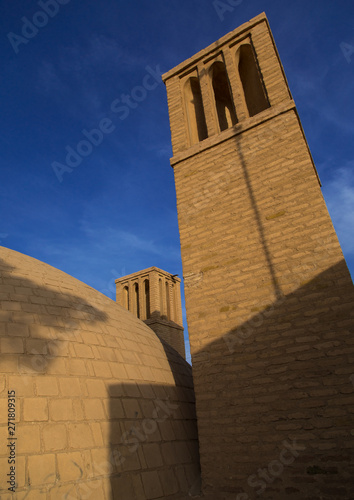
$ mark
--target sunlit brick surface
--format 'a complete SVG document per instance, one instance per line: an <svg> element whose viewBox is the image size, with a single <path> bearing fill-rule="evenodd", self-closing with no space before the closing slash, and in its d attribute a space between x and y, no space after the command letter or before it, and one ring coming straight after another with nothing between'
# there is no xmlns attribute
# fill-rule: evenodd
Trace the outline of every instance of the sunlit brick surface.
<svg viewBox="0 0 354 500"><path fill-rule="evenodd" d="M8 249L0 248L0 356L0 477L0 498L15 498L7 489L8 458L7 391L16 391L16 498L53 500L62 499L156 499L184 497L194 490L199 478L199 462L194 407L194 398L190 366L172 349L161 341L146 325L116 303L68 275L41 262Z"/></svg>
<svg viewBox="0 0 354 500"><path fill-rule="evenodd" d="M193 367L201 459L203 491L213 499L226 498L245 500L261 497L278 500L354 498L352 455L353 451L354 375L354 302L353 285L321 193L318 179L265 17L260 15L165 74L174 157L170 160L174 169L185 288L188 325ZM263 83L270 106L251 116L245 99L238 63L243 43L252 48L257 69L253 74ZM218 97L212 71L215 63L225 65L233 102ZM190 75L200 80L200 96L196 87L196 120L190 120L191 100L185 89ZM195 144L202 99L209 137ZM230 117L233 104L239 121L222 131L223 123Z"/></svg>

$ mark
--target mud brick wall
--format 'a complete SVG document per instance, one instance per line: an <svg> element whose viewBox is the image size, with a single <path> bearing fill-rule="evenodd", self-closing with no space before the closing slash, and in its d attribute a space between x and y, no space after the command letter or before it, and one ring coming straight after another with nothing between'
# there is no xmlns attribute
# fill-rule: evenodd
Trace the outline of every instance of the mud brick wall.
<svg viewBox="0 0 354 500"><path fill-rule="evenodd" d="M229 493L239 500L257 497L279 499L351 498L353 494L351 456L353 449L354 296L352 282L321 192L319 181L265 16L260 15L164 75L168 96L174 157L171 161L175 176L188 323L196 398L203 490L214 498ZM248 111L235 60L238 48L244 42L252 45L269 104L268 108L251 117ZM238 122L223 131L218 124L210 69L213 59L224 61ZM186 105L185 80L191 74L199 78L208 137L194 145L188 136L191 125Z"/></svg>

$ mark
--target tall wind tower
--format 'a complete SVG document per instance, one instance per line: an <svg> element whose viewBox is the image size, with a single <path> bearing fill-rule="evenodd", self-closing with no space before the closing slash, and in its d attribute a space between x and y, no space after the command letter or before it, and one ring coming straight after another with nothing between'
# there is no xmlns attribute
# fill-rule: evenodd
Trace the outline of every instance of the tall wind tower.
<svg viewBox="0 0 354 500"><path fill-rule="evenodd" d="M352 414L354 410L353 385L350 378L353 371L353 285L321 192L319 180L265 15L261 14L163 75L167 90L173 150L172 166L174 170L185 288L188 328L191 346L200 446L203 491L214 499L228 493L238 500L246 500L260 493L274 500L289 498L351 498L353 494L350 466L350 451L353 447Z"/></svg>

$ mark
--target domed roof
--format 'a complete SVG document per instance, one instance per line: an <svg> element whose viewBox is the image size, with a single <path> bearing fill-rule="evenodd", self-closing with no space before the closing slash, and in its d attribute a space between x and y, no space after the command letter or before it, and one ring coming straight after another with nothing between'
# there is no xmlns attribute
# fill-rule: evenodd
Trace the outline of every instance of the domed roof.
<svg viewBox="0 0 354 500"><path fill-rule="evenodd" d="M16 473L15 483L1 482L0 497L14 484L16 491L29 493L27 499L88 498L96 499L155 499L187 494L198 480L198 451L191 368L178 353L160 340L150 328L112 300L72 277L42 262L8 249L0 248L0 346L1 352L0 379L2 423L8 410L12 416L15 402L16 427L13 436L7 424L1 428L0 470L11 473L6 444L8 438L15 439ZM11 391L15 391L15 401L10 401Z"/></svg>

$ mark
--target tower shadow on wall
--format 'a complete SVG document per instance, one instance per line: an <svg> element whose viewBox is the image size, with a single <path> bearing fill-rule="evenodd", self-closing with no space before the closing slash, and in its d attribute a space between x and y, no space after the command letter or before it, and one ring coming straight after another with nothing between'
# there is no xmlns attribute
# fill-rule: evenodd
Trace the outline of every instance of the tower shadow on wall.
<svg viewBox="0 0 354 500"><path fill-rule="evenodd" d="M161 314L160 310L155 310L151 312L149 319L143 320L145 324L151 328L159 338L163 346L171 346L175 350L185 359L185 351L184 330L183 326L182 326L171 319L168 319L168 316L164 314ZM167 358L170 355L166 352Z"/></svg>
<svg viewBox="0 0 354 500"><path fill-rule="evenodd" d="M237 155L246 186L248 195L253 212L260 244L263 251L266 264L269 271L271 281L275 296L277 300L281 299L283 294L282 293L273 263L271 254L267 240L265 228L262 221L261 212L259 208L255 191L253 187L251 175L243 152L242 135L236 135L235 138Z"/></svg>
<svg viewBox="0 0 354 500"><path fill-rule="evenodd" d="M257 498L279 499L322 498L329 492L343 498L352 486L351 461L351 448L353 444L354 382L354 348L353 333L350 329L354 312L354 288L348 281L348 270L344 260L309 280L303 279L301 283L294 284L293 291L278 298L273 304L259 305L258 312L192 356L194 378L203 378L205 386L210 388L198 402L197 413L202 413L206 423L202 433L204 440L200 440L201 464L218 489L208 491L208 485L204 485L204 494L210 493L212 498L235 498L235 494L243 494L242 500ZM216 449L220 442L226 443L224 450L216 463L208 449ZM205 316L212 315L217 311L207 311ZM237 308L237 294L234 301Z"/></svg>

